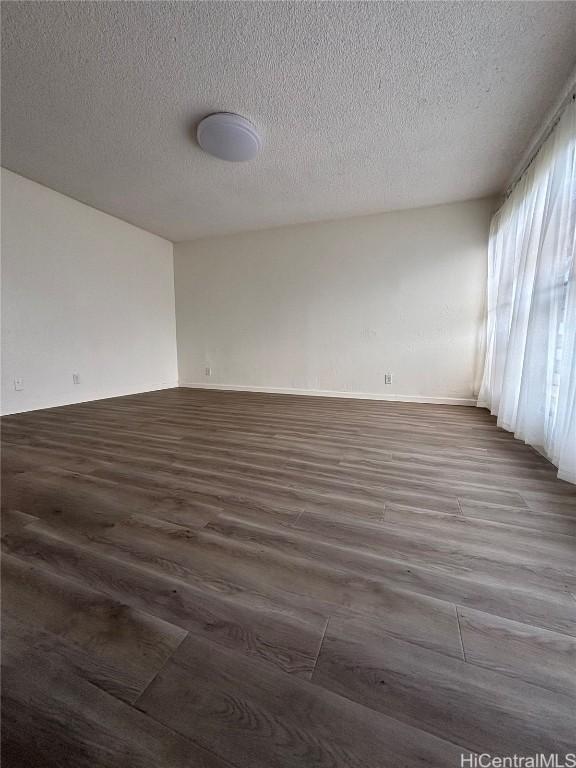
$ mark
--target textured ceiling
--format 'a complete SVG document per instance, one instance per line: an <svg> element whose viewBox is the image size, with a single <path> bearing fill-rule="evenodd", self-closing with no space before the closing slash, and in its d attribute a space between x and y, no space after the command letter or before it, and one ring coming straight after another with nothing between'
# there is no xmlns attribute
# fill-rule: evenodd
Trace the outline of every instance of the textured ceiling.
<svg viewBox="0 0 576 768"><path fill-rule="evenodd" d="M2 162L7 168L172 240L474 198L499 191L576 63L576 2L3 2L2 7ZM193 140L193 125L206 114L218 110L237 111L255 122L265 134L266 146L256 161L232 165L205 155Z"/></svg>

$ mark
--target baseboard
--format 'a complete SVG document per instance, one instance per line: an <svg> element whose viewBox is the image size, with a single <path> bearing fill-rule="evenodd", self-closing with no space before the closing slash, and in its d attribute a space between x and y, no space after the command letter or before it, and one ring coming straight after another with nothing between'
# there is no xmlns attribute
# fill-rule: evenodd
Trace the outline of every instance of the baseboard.
<svg viewBox="0 0 576 768"><path fill-rule="evenodd" d="M34 411L54 408L102 400L167 389L175 388L180 385L176 382L163 382L156 384L148 385L136 388L130 388L108 393L74 398L67 398L51 401L47 403L33 403L25 407L16 408L12 407L2 411L1 415L5 416Z"/></svg>
<svg viewBox="0 0 576 768"><path fill-rule="evenodd" d="M305 389L278 387L268 387L237 385L219 384L200 382L192 382L181 381L179 387L229 391L239 391L267 393L324 397L358 399L429 404L440 404L464 406L476 406L476 398L466 398L435 396L405 395L326 390Z"/></svg>

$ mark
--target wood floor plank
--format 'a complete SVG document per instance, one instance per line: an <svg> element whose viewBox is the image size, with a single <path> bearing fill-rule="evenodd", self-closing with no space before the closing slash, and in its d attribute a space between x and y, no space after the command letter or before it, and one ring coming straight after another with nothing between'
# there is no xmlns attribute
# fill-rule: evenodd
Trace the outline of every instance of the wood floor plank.
<svg viewBox="0 0 576 768"><path fill-rule="evenodd" d="M206 495L190 493L185 495L163 493L158 490L148 490L136 487L127 488L117 483L94 476L55 470L18 473L15 477L6 472L2 490L4 508L23 510L30 514L43 518L62 516L71 521L77 516L98 515L100 520L110 523L136 513L147 514L190 527L202 527L224 507L213 498Z"/></svg>
<svg viewBox="0 0 576 768"><path fill-rule="evenodd" d="M6 508L2 510L0 518L0 530L5 533L18 530L37 520L35 516L22 512L16 509Z"/></svg>
<svg viewBox="0 0 576 768"><path fill-rule="evenodd" d="M566 695L576 701L576 639L564 635L466 608L458 607L458 612L464 652L467 662L498 671L520 679Z"/></svg>
<svg viewBox="0 0 576 768"><path fill-rule="evenodd" d="M576 486L557 480L556 471L541 455L499 428L488 412L476 408L177 388L7 416L2 419L2 507L4 566L4 759L8 766L214 768L368 768L460 765L460 752L520 753L573 751L576 614Z"/></svg>
<svg viewBox="0 0 576 768"><path fill-rule="evenodd" d="M439 566L444 565L451 571L489 573L494 574L499 571L503 579L514 580L521 584L555 588L563 582L565 573L574 574L576 570L576 560L573 555L573 543L571 539L561 539L548 543L544 535L535 538L530 531L514 535L514 531L500 529L497 534L487 530L488 526L470 521L462 516L446 515L441 513L421 515L407 510L392 518L385 510L381 521L376 524L359 520L354 523L339 520L328 514L304 513L298 520L295 528L315 534L327 542L379 555L391 552L401 555L407 562L434 563ZM208 527L216 528L224 515L218 515Z"/></svg>
<svg viewBox="0 0 576 768"><path fill-rule="evenodd" d="M143 687L116 658L95 653L88 647L77 644L51 632L40 628L38 624L27 623L15 618L12 613L5 611L2 618L2 654L9 655L15 651L20 653L24 648L50 666L64 665L78 677L91 683L122 701L133 702Z"/></svg>
<svg viewBox="0 0 576 768"><path fill-rule="evenodd" d="M110 677L110 687L116 692L121 690L123 699L133 702L185 637L186 631L152 615L135 610L102 594L63 577L27 563L14 556L4 554L2 561L2 588L4 612L22 622L60 637L89 653L97 660L102 659L102 678Z"/></svg>
<svg viewBox="0 0 576 768"><path fill-rule="evenodd" d="M576 512L571 515L570 508L565 508L566 514L557 514L548 512L542 508L537 512L529 508L521 509L478 502L460 500L462 514L467 517L492 521L514 526L520 529L557 533L570 536L576 536Z"/></svg>
<svg viewBox="0 0 576 768"><path fill-rule="evenodd" d="M48 450L37 449L21 444L17 437L13 437L2 427L2 471L4 477L8 477L10 473L18 473L30 469L36 471L48 468L60 468L68 472L74 471L86 474L92 471L98 464L89 457L83 457L69 450L58 453ZM5 419L10 417L2 417L3 426Z"/></svg>
<svg viewBox="0 0 576 768"><path fill-rule="evenodd" d="M454 605L401 589L339 569L330 568L315 560L290 557L279 550L267 552L258 546L245 547L209 531L194 532L162 522L155 522L139 516L98 533L72 533L71 539L114 556L127 558L132 562L189 585L201 585L241 599L276 605L292 612L322 616L322 629L328 614L342 608L370 614L376 612L385 618L390 633L451 655L461 656L457 618ZM54 529L35 525L32 530L53 533Z"/></svg>
<svg viewBox="0 0 576 768"><path fill-rule="evenodd" d="M241 497L223 497L214 489L204 492L192 490L179 494L163 493L103 479L92 475L74 477L72 482L59 471L57 477L50 471L49 490L43 477L35 476L32 486L39 489L37 494L29 491L30 478L27 473L8 480L7 484L10 490L6 494L11 505L33 512L36 517L63 528L70 527L86 531L112 529L117 525L132 518L163 521L190 529L202 528L225 509L240 515L244 519L261 519L263 513L268 520L278 524L289 524L297 519L303 511L254 501ZM79 504L78 495L84 500Z"/></svg>
<svg viewBox="0 0 576 768"><path fill-rule="evenodd" d="M16 554L23 562L40 566L81 583L133 608L149 612L172 624L243 654L255 657L287 673L307 678L311 676L329 614L311 610L306 604L298 606L246 592L223 593L209 588L203 588L199 581L193 585L115 558L106 557L89 548L76 545L48 535L41 529L31 528L19 535L5 536L3 542L5 551Z"/></svg>
<svg viewBox="0 0 576 768"><path fill-rule="evenodd" d="M561 515L569 515L572 519L576 518L576 499L571 493L567 492L561 495L557 493L551 493L549 489L547 490L542 489L542 491L525 492L524 497L530 509L536 512L540 512L546 514L551 513Z"/></svg>
<svg viewBox="0 0 576 768"><path fill-rule="evenodd" d="M333 542L326 541L326 536L313 536L307 527L300 530L293 526L287 529L244 521L234 516L218 516L205 529L253 548L260 547L260 561L266 552L280 563L279 554L288 554L314 560L331 569L344 570L352 582L351 574L361 575L376 581L446 601L462 604L509 618L576 635L576 604L564 586L565 579L555 575L552 581L537 573L528 572L528 584L524 584L512 565L506 569L496 560L479 569L472 558L465 558L455 547L453 563L449 558L437 559L426 551L425 544L416 549L409 540L402 551L381 544L376 551L342 545L341 531ZM355 596L350 599L358 605L359 599ZM510 573L517 577L511 581L508 577ZM410 557L406 558L406 549L410 552ZM421 553L425 562L421 566ZM378 610L377 606L371 606L371 610Z"/></svg>
<svg viewBox="0 0 576 768"><path fill-rule="evenodd" d="M457 747L308 683L291 677L281 680L274 671L247 659L240 660L193 637L187 639L138 701L138 708L187 736L193 728L201 745L215 750L241 768L279 768L345 766L352 768L381 767L444 766L458 763L461 750Z"/></svg>
<svg viewBox="0 0 576 768"><path fill-rule="evenodd" d="M553 693L423 648L417 648L383 633L377 623L364 619L350 619L335 616L329 623L313 677L314 682L348 698L436 735L441 733L443 737L472 751L500 754L531 754L539 751L564 753L572 748L576 717L572 697Z"/></svg>
<svg viewBox="0 0 576 768"><path fill-rule="evenodd" d="M117 768L121 766L141 768L230 768L230 764L194 743L176 734L172 730L79 677L64 664L21 642L17 648L6 649L3 656L2 719L2 765L11 768Z"/></svg>
<svg viewBox="0 0 576 768"><path fill-rule="evenodd" d="M557 563L561 557L569 573L576 568L574 553L575 542L569 533L542 529L535 530L529 526L509 525L504 521L479 518L465 514L466 505L462 510L462 514L456 515L415 510L387 505L381 522L392 525L392 530L404 531L409 535L439 537L466 546L474 546L486 550L501 549L521 555L525 562L548 563L553 556ZM499 526L495 532L494 526Z"/></svg>

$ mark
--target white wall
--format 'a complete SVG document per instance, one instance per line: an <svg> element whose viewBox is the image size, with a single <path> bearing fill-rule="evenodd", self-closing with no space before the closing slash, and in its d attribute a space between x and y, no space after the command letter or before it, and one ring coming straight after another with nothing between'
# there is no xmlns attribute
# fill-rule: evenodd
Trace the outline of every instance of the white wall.
<svg viewBox="0 0 576 768"><path fill-rule="evenodd" d="M3 169L2 174L2 413L10 413L144 391L177 384L177 370L175 334L173 260L171 243ZM24 378L24 391L14 391L15 377ZM80 385L73 385L72 373L80 374Z"/></svg>
<svg viewBox="0 0 576 768"><path fill-rule="evenodd" d="M315 224L302 225L177 244L173 268L171 243L2 169L2 413L9 413L173 386L178 380L174 307L175 283L180 384L261 390L337 393L429 401L472 402L478 387L488 225L494 201L484 200ZM14 391L14 378L24 379L24 391ZM383 383L386 372L393 373L393 385ZM80 385L73 385L72 373L80 374Z"/></svg>
<svg viewBox="0 0 576 768"><path fill-rule="evenodd" d="M351 393L420 401L473 402L479 384L487 241L493 199L476 201L207 239L175 245L175 281L179 372L181 385L277 391L290 390L331 393ZM393 385L385 385L384 374L392 372ZM205 368L212 367L212 376L206 376Z"/></svg>

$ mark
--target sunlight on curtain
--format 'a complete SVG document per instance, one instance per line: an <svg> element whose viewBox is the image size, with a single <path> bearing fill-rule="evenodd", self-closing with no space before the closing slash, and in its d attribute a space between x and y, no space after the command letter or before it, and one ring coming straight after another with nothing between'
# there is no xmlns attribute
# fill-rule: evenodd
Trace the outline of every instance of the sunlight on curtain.
<svg viewBox="0 0 576 768"><path fill-rule="evenodd" d="M576 104L571 101L553 132L541 148L531 166L491 222L489 250L487 310L487 342L485 368L478 403L497 415L499 425L544 453L558 468L558 477L576 484Z"/></svg>

